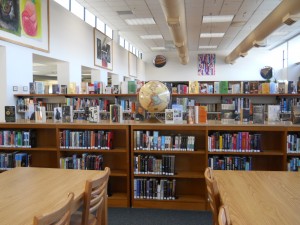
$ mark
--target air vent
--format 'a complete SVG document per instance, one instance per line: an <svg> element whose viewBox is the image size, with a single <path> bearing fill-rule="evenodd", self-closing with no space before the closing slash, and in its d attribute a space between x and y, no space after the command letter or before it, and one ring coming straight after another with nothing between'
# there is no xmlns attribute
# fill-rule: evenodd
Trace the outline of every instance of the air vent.
<svg viewBox="0 0 300 225"><path fill-rule="evenodd" d="M288 15L284 16L282 22L286 24L287 25L291 25L298 21L300 19L300 15L294 15L286 14Z"/></svg>
<svg viewBox="0 0 300 225"><path fill-rule="evenodd" d="M124 15L132 15L133 13L134 12L127 10L129 11L116 11L119 16Z"/></svg>
<svg viewBox="0 0 300 225"><path fill-rule="evenodd" d="M168 26L172 28L176 28L180 27L180 21L179 17L175 18L167 18L167 22Z"/></svg>

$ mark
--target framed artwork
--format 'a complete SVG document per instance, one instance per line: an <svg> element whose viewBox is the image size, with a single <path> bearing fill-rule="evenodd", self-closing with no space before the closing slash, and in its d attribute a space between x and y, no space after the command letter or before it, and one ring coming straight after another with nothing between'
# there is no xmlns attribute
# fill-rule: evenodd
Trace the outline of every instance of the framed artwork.
<svg viewBox="0 0 300 225"><path fill-rule="evenodd" d="M216 55L214 54L199 54L198 57L198 76L211 75L215 75L215 71Z"/></svg>
<svg viewBox="0 0 300 225"><path fill-rule="evenodd" d="M112 53L113 51L112 46L113 48L113 43L112 39L104 34L98 30L94 28L94 58L95 66L97 66L110 70L112 70L113 62L113 57Z"/></svg>
<svg viewBox="0 0 300 225"><path fill-rule="evenodd" d="M45 52L49 52L49 0L37 0L33 1L25 0L8 0L6 1L0 1L0 40L6 41L15 44Z"/></svg>

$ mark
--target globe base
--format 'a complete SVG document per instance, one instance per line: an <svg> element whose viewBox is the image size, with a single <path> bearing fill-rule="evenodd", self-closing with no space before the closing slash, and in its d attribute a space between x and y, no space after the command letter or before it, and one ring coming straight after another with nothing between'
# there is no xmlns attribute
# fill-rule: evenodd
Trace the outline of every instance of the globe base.
<svg viewBox="0 0 300 225"><path fill-rule="evenodd" d="M164 121L162 121L157 118L156 118L154 113L151 113L149 119L144 120L144 122L149 123L161 123Z"/></svg>

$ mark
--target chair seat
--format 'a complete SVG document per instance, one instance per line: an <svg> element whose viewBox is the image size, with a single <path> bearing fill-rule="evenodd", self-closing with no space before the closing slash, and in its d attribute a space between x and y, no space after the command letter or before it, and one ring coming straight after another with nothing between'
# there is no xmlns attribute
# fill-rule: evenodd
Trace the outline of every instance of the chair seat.
<svg viewBox="0 0 300 225"><path fill-rule="evenodd" d="M74 213L71 216L70 225L81 225L82 223L82 212L78 211ZM93 214L89 214L88 221L88 223L89 225L96 224L96 218Z"/></svg>

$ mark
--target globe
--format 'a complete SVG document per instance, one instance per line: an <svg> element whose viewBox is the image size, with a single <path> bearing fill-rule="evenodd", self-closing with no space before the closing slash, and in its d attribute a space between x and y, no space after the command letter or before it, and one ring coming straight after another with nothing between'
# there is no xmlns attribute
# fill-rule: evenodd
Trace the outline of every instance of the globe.
<svg viewBox="0 0 300 225"><path fill-rule="evenodd" d="M168 105L170 100L170 93L166 85L165 86L162 82L156 81L150 81L141 87L141 88L139 92L138 99L141 106L146 110L147 110L152 113L156 112L160 112L164 110Z"/></svg>

